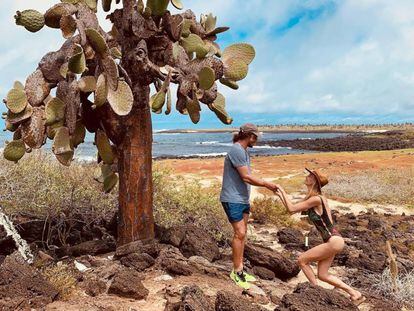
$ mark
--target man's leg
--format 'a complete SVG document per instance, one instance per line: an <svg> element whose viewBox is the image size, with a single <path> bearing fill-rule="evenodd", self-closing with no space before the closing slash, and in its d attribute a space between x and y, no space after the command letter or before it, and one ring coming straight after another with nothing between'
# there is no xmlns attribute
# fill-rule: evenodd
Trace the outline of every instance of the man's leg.
<svg viewBox="0 0 414 311"><path fill-rule="evenodd" d="M236 222L232 223L233 231L234 229L234 234L232 243L233 263L234 270L237 272L242 270L243 268L243 255L244 247L246 232L246 227L244 219L243 220Z"/></svg>
<svg viewBox="0 0 414 311"><path fill-rule="evenodd" d="M245 230L245 237L243 241L242 254L242 261L243 259L245 245L247 238L247 232L248 224L249 214L245 213L243 215L243 219Z"/></svg>

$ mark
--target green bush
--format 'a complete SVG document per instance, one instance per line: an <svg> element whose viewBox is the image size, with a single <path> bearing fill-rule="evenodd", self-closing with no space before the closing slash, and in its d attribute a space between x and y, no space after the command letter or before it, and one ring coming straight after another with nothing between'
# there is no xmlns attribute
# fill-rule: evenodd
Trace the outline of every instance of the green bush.
<svg viewBox="0 0 414 311"><path fill-rule="evenodd" d="M263 198L256 198L252 203L252 209L251 207L252 217L258 222L264 224L271 224L275 225L279 227L290 227L296 225L297 221L287 212L285 207L282 204L277 198L264 196Z"/></svg>

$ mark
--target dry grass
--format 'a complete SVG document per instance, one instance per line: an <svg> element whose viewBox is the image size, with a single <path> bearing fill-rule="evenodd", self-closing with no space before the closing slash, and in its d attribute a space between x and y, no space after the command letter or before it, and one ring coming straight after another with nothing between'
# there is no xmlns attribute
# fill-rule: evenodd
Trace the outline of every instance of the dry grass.
<svg viewBox="0 0 414 311"><path fill-rule="evenodd" d="M411 310L414 308L414 270L407 273L402 273L397 277L396 284L396 290L393 289L393 283L391 274L389 269L387 267L382 274L376 274L369 276L373 284L371 290L376 294L387 298L399 305L402 305Z"/></svg>
<svg viewBox="0 0 414 311"><path fill-rule="evenodd" d="M414 168L402 170L389 169L378 171L363 171L358 174L352 175L340 175L332 176L329 184L326 188L325 193L331 197L342 198L353 201L382 203L397 204L414 205Z"/></svg>
<svg viewBox="0 0 414 311"><path fill-rule="evenodd" d="M289 213L287 213L285 208L278 199L272 197L254 198L251 209L253 218L260 223L264 223L276 225L278 227L290 227L296 225L297 221L294 220Z"/></svg>
<svg viewBox="0 0 414 311"><path fill-rule="evenodd" d="M76 288L77 282L74 271L66 264L61 262L57 264L47 267L42 270L42 273L47 280L54 286L59 293L60 299L65 300L69 299Z"/></svg>

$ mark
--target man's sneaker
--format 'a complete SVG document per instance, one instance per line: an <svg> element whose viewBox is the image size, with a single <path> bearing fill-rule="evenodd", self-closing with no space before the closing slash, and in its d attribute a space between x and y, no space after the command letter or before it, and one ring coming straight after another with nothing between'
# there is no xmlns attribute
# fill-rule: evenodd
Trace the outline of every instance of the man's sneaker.
<svg viewBox="0 0 414 311"><path fill-rule="evenodd" d="M240 275L238 275L233 269L232 272L230 274L230 278L239 286L246 290L250 288L250 285L246 280L244 276L244 274Z"/></svg>
<svg viewBox="0 0 414 311"><path fill-rule="evenodd" d="M246 281L249 282L256 282L257 280L254 275L249 274L244 271L243 270L243 274L244 276Z"/></svg>

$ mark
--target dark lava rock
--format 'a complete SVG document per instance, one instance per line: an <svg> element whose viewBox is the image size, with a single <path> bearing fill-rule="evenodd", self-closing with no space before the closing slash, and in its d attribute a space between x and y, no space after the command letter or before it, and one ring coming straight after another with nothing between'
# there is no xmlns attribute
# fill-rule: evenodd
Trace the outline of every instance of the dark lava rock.
<svg viewBox="0 0 414 311"><path fill-rule="evenodd" d="M345 311L358 310L358 308L354 305L350 299L339 293L332 290L328 290L318 286L307 283L299 283L292 294L285 294L282 299L281 305L274 310L277 311L333 311L331 310L339 311L343 310Z"/></svg>
<svg viewBox="0 0 414 311"><path fill-rule="evenodd" d="M247 244L245 247L245 256L250 262L253 265L264 267L274 272L276 277L282 280L286 280L291 278L297 275L300 271L298 264L294 261L288 258L273 250L265 248L259 245L255 244Z"/></svg>
<svg viewBox="0 0 414 311"><path fill-rule="evenodd" d="M172 246L168 246L161 251L159 256L157 260L158 265L165 271L173 275L189 275L193 274L193 268L188 264L187 259L182 255L178 249Z"/></svg>
<svg viewBox="0 0 414 311"><path fill-rule="evenodd" d="M272 271L264 267L256 266L253 269L254 274L261 278L261 279L268 280L273 280L275 277L275 273Z"/></svg>
<svg viewBox="0 0 414 311"><path fill-rule="evenodd" d="M106 253L110 252L115 250L116 246L114 242L109 240L92 240L90 241L83 242L81 243L73 246L68 249L68 255L76 256L87 255L94 255Z"/></svg>
<svg viewBox="0 0 414 311"><path fill-rule="evenodd" d="M133 268L138 271L140 272L152 266L155 262L154 258L149 255L150 254L142 253L133 253L121 258L121 262L124 266Z"/></svg>
<svg viewBox="0 0 414 311"><path fill-rule="evenodd" d="M144 240L140 240L136 241L117 247L115 254L115 258L119 259L119 258L123 257L132 253L144 253L148 254L152 257L155 258L158 256L160 249L158 242L154 239L148 239Z"/></svg>
<svg viewBox="0 0 414 311"><path fill-rule="evenodd" d="M141 281L141 275L137 271L130 269L120 270L115 276L108 290L108 294L113 294L122 297L128 298L132 298L138 300L145 299L148 295L149 291L143 285Z"/></svg>
<svg viewBox="0 0 414 311"><path fill-rule="evenodd" d="M236 295L227 291L219 291L216 298L215 305L215 311L260 311L265 310L257 305L253 304L247 299L240 295Z"/></svg>
<svg viewBox="0 0 414 311"><path fill-rule="evenodd" d="M44 220L34 219L30 219L28 220L20 221L16 221L15 224L16 224L16 228L21 237L29 243L38 242L42 241L42 237L44 234L45 225L45 221Z"/></svg>
<svg viewBox="0 0 414 311"><path fill-rule="evenodd" d="M214 307L208 299L200 288L196 285L190 285L192 286L187 286L183 289L181 297L181 302L179 310L200 311L214 311Z"/></svg>
<svg viewBox="0 0 414 311"><path fill-rule="evenodd" d="M296 244L303 244L304 242L304 237L301 231L293 228L288 227L282 229L277 232L278 239L281 244L295 243Z"/></svg>
<svg viewBox="0 0 414 311"><path fill-rule="evenodd" d="M192 225L186 225L188 226L183 226L160 230L159 235L160 242L172 245L179 248L183 255L188 258L192 256L200 256L206 258L211 262L220 258L220 254L219 249L212 235L208 232Z"/></svg>
<svg viewBox="0 0 414 311"><path fill-rule="evenodd" d="M96 278L92 279L90 279L85 281L85 285L84 286L86 294L87 294L90 296L95 297L106 292L106 283L104 280Z"/></svg>
<svg viewBox="0 0 414 311"><path fill-rule="evenodd" d="M0 267L0 306L4 306L0 310L14 310L21 309L40 308L50 303L57 298L58 292L49 282L45 280L41 274L26 263L19 253L16 252L11 255L7 256ZM11 299L13 299L7 303L4 302ZM12 305L15 303L19 303L19 305Z"/></svg>

